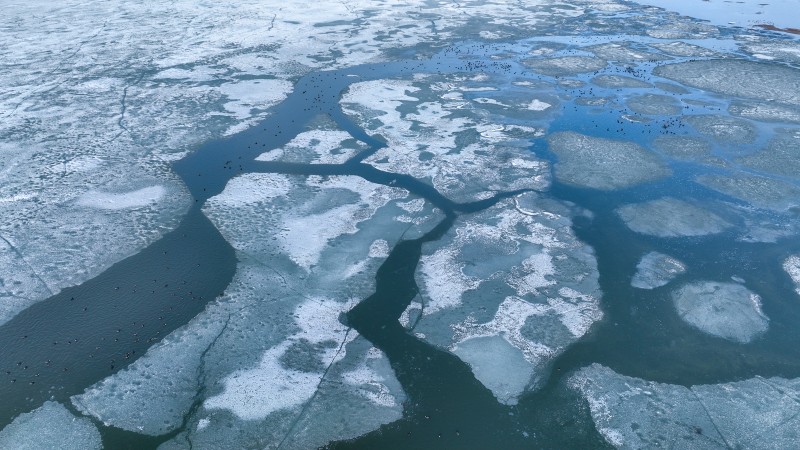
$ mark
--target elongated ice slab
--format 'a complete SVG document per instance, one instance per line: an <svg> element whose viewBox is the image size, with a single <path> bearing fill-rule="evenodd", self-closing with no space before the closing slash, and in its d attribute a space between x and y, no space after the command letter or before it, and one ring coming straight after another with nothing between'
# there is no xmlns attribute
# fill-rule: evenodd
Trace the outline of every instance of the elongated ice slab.
<svg viewBox="0 0 800 450"><path fill-rule="evenodd" d="M19 450L48 450L52 449L69 450L99 450L103 448L100 433L88 418L77 418L61 404L49 401L34 411L20 415L10 424L0 431L0 448Z"/></svg>
<svg viewBox="0 0 800 450"><path fill-rule="evenodd" d="M740 343L747 343L766 331L768 327L768 319L761 310L761 301L759 296L739 284L705 281L687 284L673 292L673 302L680 317L686 322L705 333Z"/></svg>
<svg viewBox="0 0 800 450"><path fill-rule="evenodd" d="M562 182L579 186L603 190L612 190L624 188L665 177L671 173L658 156L654 155L635 143L588 136L573 132L560 132L549 135L548 139L550 150L558 156L558 161L555 166L555 175Z"/></svg>
<svg viewBox="0 0 800 450"><path fill-rule="evenodd" d="M608 88L648 88L653 86L649 83L638 79L625 76L615 75L601 75L592 79L593 83L601 87Z"/></svg>
<svg viewBox="0 0 800 450"><path fill-rule="evenodd" d="M674 258L659 252L650 252L643 256L637 266L637 271L631 281L631 286L643 289L652 289L666 285L676 277L686 272L686 266L680 261Z"/></svg>
<svg viewBox="0 0 800 450"><path fill-rule="evenodd" d="M689 387L654 382L622 375L597 363L580 370L569 379L568 385L582 395L588 403L596 428L609 444L617 448L671 448L704 449L739 448L788 450L795 448L800 431L800 419L797 415L800 393L797 379L769 378L756 377L742 381L720 384L698 385Z"/></svg>
<svg viewBox="0 0 800 450"><path fill-rule="evenodd" d="M626 205L617 209L618 214L630 229L639 233L663 237L700 236L719 233L730 227L729 223L715 214L685 201L666 197L648 202Z"/></svg>
<svg viewBox="0 0 800 450"><path fill-rule="evenodd" d="M525 60L525 64L542 74L552 76L562 76L593 72L605 68L608 63L603 59L585 56L566 56L562 57L534 59Z"/></svg>

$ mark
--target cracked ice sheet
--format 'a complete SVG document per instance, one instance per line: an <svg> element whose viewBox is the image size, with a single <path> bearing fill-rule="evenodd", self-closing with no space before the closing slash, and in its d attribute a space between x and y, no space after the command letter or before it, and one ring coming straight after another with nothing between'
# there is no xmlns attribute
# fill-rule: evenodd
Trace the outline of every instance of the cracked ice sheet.
<svg viewBox="0 0 800 450"><path fill-rule="evenodd" d="M795 447L800 434L800 420L797 416L800 379L767 378L757 377L742 381L721 384L699 385L688 387L654 382L622 375L597 363L580 370L569 379L568 386L577 391L587 400L597 429L609 443L618 448L681 448L704 449L732 448L773 449L790 449Z"/></svg>
<svg viewBox="0 0 800 450"><path fill-rule="evenodd" d="M374 272L401 236L416 237L433 227L444 217L423 200L411 197L405 190L372 184L353 176L327 177L269 174L246 174L232 179L221 194L209 200L203 210L237 250L240 262L235 278L223 298L208 305L204 312L166 338L128 368L104 380L72 399L77 408L113 426L152 435L181 430L164 448L185 448L189 442L202 447L239 446L276 444L286 437L287 448L314 448L336 439L350 439L401 417L405 396L384 355L353 331L340 324L337 317L374 291ZM325 238L306 246L293 237L289 222L304 231L321 225L319 217L333 211L343 216L325 223Z"/></svg>
<svg viewBox="0 0 800 450"><path fill-rule="evenodd" d="M42 450L47 449L80 450L103 449L100 433L88 418L77 418L62 405L52 401L48 401L34 411L20 415L10 424L0 431L0 448L19 450Z"/></svg>
<svg viewBox="0 0 800 450"><path fill-rule="evenodd" d="M592 324L603 317L599 302L600 292L595 258L591 248L577 240L571 229L570 210L560 203L539 199L531 192L499 203L485 211L460 217L452 228L441 240L425 244L416 277L424 306L412 303L410 310L421 310L422 316L413 331L420 338L450 351L469 364L479 381L489 388L500 402L514 405L525 390L538 388L548 375L550 362L590 329ZM419 311L408 311L407 317L415 316Z"/></svg>
<svg viewBox="0 0 800 450"><path fill-rule="evenodd" d="M549 186L548 165L535 157L527 149L528 139L542 134L542 130L535 127L493 124L482 118L486 114L481 103L465 101L463 97L468 80L457 76L443 78L423 75L414 80L378 80L354 84L342 98L343 107L358 123L384 137L388 144L364 161L369 164L384 171L407 174L431 185L444 195L458 203L486 198L496 192L523 189L543 190ZM535 94L531 92L523 110L533 103ZM552 108L537 111L529 110L531 114L542 115Z"/></svg>

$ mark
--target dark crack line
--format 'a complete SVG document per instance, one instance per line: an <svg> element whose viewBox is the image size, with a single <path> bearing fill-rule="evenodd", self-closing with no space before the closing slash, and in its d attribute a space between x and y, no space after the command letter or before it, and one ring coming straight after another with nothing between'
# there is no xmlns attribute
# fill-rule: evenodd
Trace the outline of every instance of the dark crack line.
<svg viewBox="0 0 800 450"><path fill-rule="evenodd" d="M349 326L340 344L340 345L330 362L324 371L311 398L306 402L304 404L297 416L293 421L283 438L275 449L280 449L292 434L297 425L304 416L308 409L314 401L320 390L322 385L326 380L327 374L336 362L339 355L346 345L348 337L353 328Z"/></svg>
<svg viewBox="0 0 800 450"><path fill-rule="evenodd" d="M727 449L733 450L733 448L727 440L725 436L718 427L706 406L702 400L690 386L689 390L696 399L703 409L713 426L715 430L721 438Z"/></svg>

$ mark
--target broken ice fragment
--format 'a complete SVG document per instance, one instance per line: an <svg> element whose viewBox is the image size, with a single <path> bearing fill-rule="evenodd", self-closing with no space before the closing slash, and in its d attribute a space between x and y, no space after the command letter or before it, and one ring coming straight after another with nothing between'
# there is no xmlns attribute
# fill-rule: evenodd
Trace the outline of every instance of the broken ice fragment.
<svg viewBox="0 0 800 450"><path fill-rule="evenodd" d="M640 261L637 265L637 271L632 280L631 285L641 289L653 289L667 284L679 275L686 271L686 266L680 261L674 258L664 254L656 252L650 252L642 257Z"/></svg>
<svg viewBox="0 0 800 450"><path fill-rule="evenodd" d="M680 317L687 323L708 334L740 343L747 343L766 331L768 327L768 318L762 313L760 297L739 284L708 281L687 284L673 292L673 302Z"/></svg>
<svg viewBox="0 0 800 450"><path fill-rule="evenodd" d="M53 401L49 401L34 411L19 416L10 424L0 431L0 448L19 450L47 450L51 449L70 450L98 450L103 448L100 433L88 418L77 418L62 405Z"/></svg>
<svg viewBox="0 0 800 450"><path fill-rule="evenodd" d="M579 186L603 190L612 190L624 188L665 177L671 173L658 156L654 155L635 143L588 136L573 132L560 132L550 135L548 139L550 150L558 156L558 161L555 166L555 175L562 182Z"/></svg>
<svg viewBox="0 0 800 450"><path fill-rule="evenodd" d="M618 214L630 229L639 233L663 237L700 236L719 233L731 226L728 222L716 215L692 204L675 198L667 197L643 203L625 205L617 209Z"/></svg>

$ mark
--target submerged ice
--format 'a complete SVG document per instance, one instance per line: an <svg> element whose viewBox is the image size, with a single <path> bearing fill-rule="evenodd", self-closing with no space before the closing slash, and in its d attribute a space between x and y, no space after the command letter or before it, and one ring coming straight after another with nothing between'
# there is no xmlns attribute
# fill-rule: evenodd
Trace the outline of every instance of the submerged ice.
<svg viewBox="0 0 800 450"><path fill-rule="evenodd" d="M632 279L631 286L642 289L652 289L666 285L678 276L686 272L686 267L684 263L670 256L657 252L650 252L643 256L637 266L637 271Z"/></svg>
<svg viewBox="0 0 800 450"><path fill-rule="evenodd" d="M667 197L643 203L625 205L617 209L618 214L630 229L639 233L663 237L701 236L719 233L730 227L729 223L715 214L685 201L674 198Z"/></svg>

